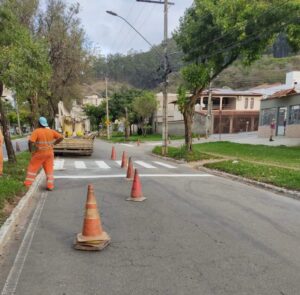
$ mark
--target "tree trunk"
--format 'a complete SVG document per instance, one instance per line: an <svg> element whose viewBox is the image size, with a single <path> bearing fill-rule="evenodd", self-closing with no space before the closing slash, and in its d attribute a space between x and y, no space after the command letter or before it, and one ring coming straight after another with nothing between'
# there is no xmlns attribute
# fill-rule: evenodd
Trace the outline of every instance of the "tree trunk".
<svg viewBox="0 0 300 295"><path fill-rule="evenodd" d="M5 112L2 102L2 99L1 99L3 92L3 84L0 80L0 108L1 122L3 129L3 134L6 148L9 161L13 163L16 163L16 158L12 143L11 141L9 128L8 123Z"/></svg>
<svg viewBox="0 0 300 295"><path fill-rule="evenodd" d="M186 147L188 151L192 151L192 131L194 112L194 104L190 102L186 107L183 114L185 127L185 141Z"/></svg>

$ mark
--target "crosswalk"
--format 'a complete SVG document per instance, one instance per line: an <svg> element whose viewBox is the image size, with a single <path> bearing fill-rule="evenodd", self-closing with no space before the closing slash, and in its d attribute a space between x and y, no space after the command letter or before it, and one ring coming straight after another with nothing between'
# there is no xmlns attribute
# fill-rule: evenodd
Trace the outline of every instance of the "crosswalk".
<svg viewBox="0 0 300 295"><path fill-rule="evenodd" d="M91 161L93 160L83 161L67 159L55 159L54 164L54 170L59 171L76 169L77 170L96 169L107 170L115 168L120 168L121 164L121 161L107 161L99 160ZM132 162L134 163L135 168L154 169L162 168L167 169L175 169L178 167L163 162L157 161L147 161L136 160Z"/></svg>

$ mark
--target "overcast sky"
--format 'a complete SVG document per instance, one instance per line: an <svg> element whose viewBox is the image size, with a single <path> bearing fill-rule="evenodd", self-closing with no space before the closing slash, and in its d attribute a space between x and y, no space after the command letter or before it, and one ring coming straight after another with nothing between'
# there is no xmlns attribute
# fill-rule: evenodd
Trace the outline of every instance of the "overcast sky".
<svg viewBox="0 0 300 295"><path fill-rule="evenodd" d="M133 25L153 44L159 44L163 38L163 5L137 2L134 0L68 0L69 3L79 2L81 7L80 16L83 25L90 41L95 48L103 54L114 53L118 52L126 54L130 49L146 51L150 48L138 34L119 18L106 14L106 10L114 11L125 18ZM180 16L183 16L185 9L191 6L193 0L173 0L176 4L170 8L169 15L169 32L171 33L178 25Z"/></svg>

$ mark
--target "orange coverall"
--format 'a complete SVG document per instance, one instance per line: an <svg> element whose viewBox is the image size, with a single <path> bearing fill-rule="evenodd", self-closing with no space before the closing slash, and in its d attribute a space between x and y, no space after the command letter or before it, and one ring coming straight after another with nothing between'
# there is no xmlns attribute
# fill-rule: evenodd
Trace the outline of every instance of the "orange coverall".
<svg viewBox="0 0 300 295"><path fill-rule="evenodd" d="M46 175L47 181L47 188L52 190L54 187L54 157L53 146L56 140L63 137L59 133L49 128L39 128L34 130L29 139L29 141L33 142L35 146L36 151L32 155L27 171L26 181L24 182L25 186L30 187L34 180L40 168L43 167Z"/></svg>
<svg viewBox="0 0 300 295"><path fill-rule="evenodd" d="M3 135L1 129L0 130L0 176L2 176L3 172L3 144L4 140Z"/></svg>

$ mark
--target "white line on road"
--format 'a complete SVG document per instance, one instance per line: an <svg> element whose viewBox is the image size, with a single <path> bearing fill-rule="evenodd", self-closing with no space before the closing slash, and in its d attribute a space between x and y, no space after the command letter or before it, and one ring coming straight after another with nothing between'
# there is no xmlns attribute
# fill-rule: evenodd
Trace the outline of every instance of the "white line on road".
<svg viewBox="0 0 300 295"><path fill-rule="evenodd" d="M121 144L122 145L128 147L134 147L134 145L130 144L123 144L125 143Z"/></svg>
<svg viewBox="0 0 300 295"><path fill-rule="evenodd" d="M153 161L154 163L164 167L172 169L176 169L177 167L164 163L163 162Z"/></svg>
<svg viewBox="0 0 300 295"><path fill-rule="evenodd" d="M115 161L120 167L122 163L122 162L123 161L118 160L120 161Z"/></svg>
<svg viewBox="0 0 300 295"><path fill-rule="evenodd" d="M15 294L19 279L22 271L35 233L42 211L47 197L47 193L43 193L39 202L36 208L30 223L28 227L20 247L12 267L6 281L3 289L1 295L10 295Z"/></svg>
<svg viewBox="0 0 300 295"><path fill-rule="evenodd" d="M55 160L54 163L54 170L64 170L64 162L66 161L62 160Z"/></svg>
<svg viewBox="0 0 300 295"><path fill-rule="evenodd" d="M117 174L115 175L75 175L55 176L55 179L93 179L112 178L124 178L127 176L124 174ZM186 177L184 178L195 177L214 177L213 175L207 174L141 174L138 176L143 177L162 177L177 178Z"/></svg>
<svg viewBox="0 0 300 295"><path fill-rule="evenodd" d="M148 164L142 161L135 161L135 163L145 168L152 169L158 169L156 167L150 164Z"/></svg>
<svg viewBox="0 0 300 295"><path fill-rule="evenodd" d="M87 168L84 162L82 161L75 161L74 164L76 169L86 169Z"/></svg>
<svg viewBox="0 0 300 295"><path fill-rule="evenodd" d="M107 165L104 161L96 161L96 165L97 164L99 168L104 169L110 169L111 167Z"/></svg>

